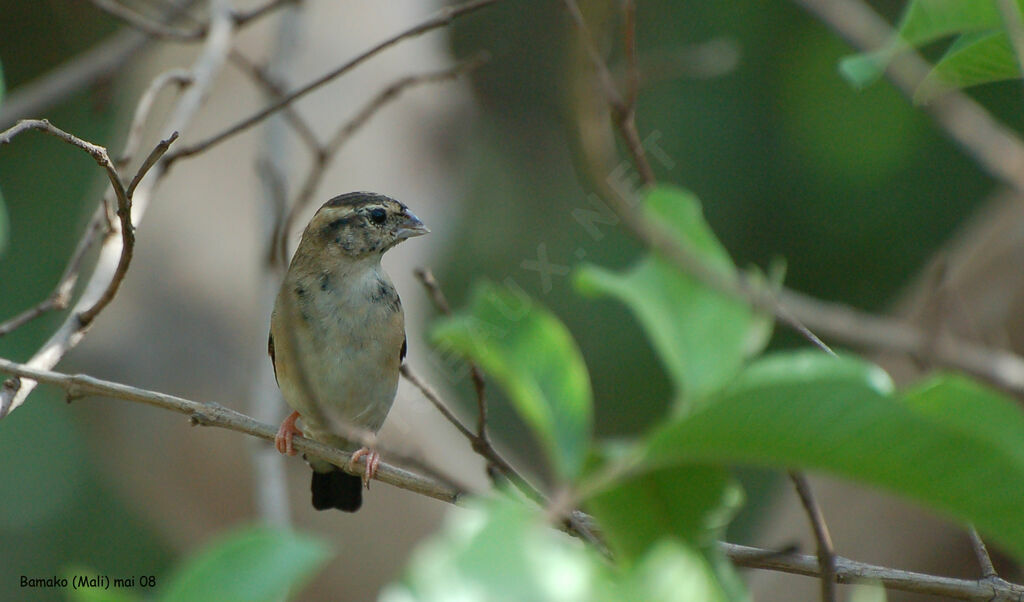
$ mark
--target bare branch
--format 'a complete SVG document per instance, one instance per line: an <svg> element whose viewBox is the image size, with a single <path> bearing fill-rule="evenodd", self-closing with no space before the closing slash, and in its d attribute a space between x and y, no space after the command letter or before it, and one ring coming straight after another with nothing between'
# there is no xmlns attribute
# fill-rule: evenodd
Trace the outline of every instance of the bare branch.
<svg viewBox="0 0 1024 602"><path fill-rule="evenodd" d="M464 4L448 7L440 11L433 17L385 40L317 79L292 92L258 112L242 120L220 132L198 143L181 148L167 156L166 161L171 163L183 157L191 156L201 152L212 146L253 126L279 110L347 72L375 55L399 42L448 25L455 19L485 7L499 0L474 0Z"/></svg>
<svg viewBox="0 0 1024 602"><path fill-rule="evenodd" d="M550 506L548 498L531 484L499 454L490 442L477 436L459 420L435 391L410 369L409 365L404 363L401 367L401 375L420 390L423 394L456 429L470 441L472 449L491 464L525 496L542 507ZM594 545L597 550L604 552L605 546L580 517L580 512L573 510L565 514L564 523L565 530Z"/></svg>
<svg viewBox="0 0 1024 602"><path fill-rule="evenodd" d="M478 411L478 416L476 436L484 441L488 441L487 428L487 406L485 394L485 382L482 374L475 362L468 361L470 373L476 395ZM414 269L414 275L424 286L435 305L444 315L448 316L452 314L451 307L438 282L429 268Z"/></svg>
<svg viewBox="0 0 1024 602"><path fill-rule="evenodd" d="M841 583L880 582L888 589L947 597L952 599L986 601L1016 602L1024 598L1024 586L1005 582L996 582L985 579L969 580L937 576L889 568L855 561L836 555L836 582ZM763 549L723 542L719 547L738 566L771 570L820 578L820 570L817 557L808 555L781 553Z"/></svg>
<svg viewBox="0 0 1024 602"><path fill-rule="evenodd" d="M81 341L96 313L92 311L103 298L99 310L109 302L108 293L112 290L116 294L116 278L123 275L128 259L123 252L133 229L120 227L121 237L109 236L104 239L96 264L86 287L71 313L27 363L33 368L48 369L56 365L64 355ZM183 130L201 104L230 47L232 24L227 0L210 0L211 26L202 50L191 71L194 84L180 97L164 128L164 138L170 138L175 132ZM157 161L152 167L152 176L137 183L130 202L119 178L113 178L111 184L118 202L119 220L112 225L116 230L124 219L129 224L138 224L144 213L155 185L166 173L166 161ZM9 379L0 390L0 420L21 405L37 384L33 380ZM79 315L87 311L84 321ZM114 169L107 156L105 161Z"/></svg>
<svg viewBox="0 0 1024 602"><path fill-rule="evenodd" d="M635 124L635 112L632 102L624 99L616 86L614 78L598 49L588 28L576 0L564 0L563 2L580 34L586 51L611 111L612 118L626 145L644 185L649 186L655 184L655 175L649 163ZM627 8L627 46L635 44L634 24ZM636 51L627 50L627 58Z"/></svg>
<svg viewBox="0 0 1024 602"><path fill-rule="evenodd" d="M999 577L985 544L980 535L973 526L969 526L968 531L972 546L982 571L982 578L988 578Z"/></svg>
<svg viewBox="0 0 1024 602"><path fill-rule="evenodd" d="M170 85L186 86L192 84L192 76L190 72L184 69L176 68L165 72L152 79L138 101L121 155L116 163L119 168L123 167L130 163L140 144L143 129L156 98L163 89Z"/></svg>
<svg viewBox="0 0 1024 602"><path fill-rule="evenodd" d="M35 381L57 386L65 390L71 399L89 395L98 395L141 403L188 415L193 425L218 427L247 434L268 441L273 441L277 432L276 427L256 421L245 415L215 403L202 403L175 396L103 380L84 375L70 375L31 367L0 358L0 372ZM428 478L382 462L376 476L377 480L423 495L451 503L457 503L465 494L440 481ZM320 458L346 470L352 454L302 437L294 437L294 449L313 457Z"/></svg>
<svg viewBox="0 0 1024 602"><path fill-rule="evenodd" d="M229 58L234 65L253 80L271 100L277 100L285 96L285 90L276 82L271 79L266 72L236 49L232 49ZM313 129L300 115L292 105L283 108L281 113L298 136L312 152L317 153L321 145Z"/></svg>
<svg viewBox="0 0 1024 602"><path fill-rule="evenodd" d="M85 232L79 241L65 269L51 294L38 304L28 309L0 325L0 337L10 333L30 321L50 311L58 311L66 309L70 303L73 291L78 279L82 264L87 253L106 224L104 207L100 206L91 218Z"/></svg>
<svg viewBox="0 0 1024 602"><path fill-rule="evenodd" d="M822 598L823 602L835 602L836 598L835 582L836 578L836 557L830 534L821 509L814 496L805 474L795 471L790 471L789 475L794 485L803 506L809 518L817 545L817 556L820 574Z"/></svg>

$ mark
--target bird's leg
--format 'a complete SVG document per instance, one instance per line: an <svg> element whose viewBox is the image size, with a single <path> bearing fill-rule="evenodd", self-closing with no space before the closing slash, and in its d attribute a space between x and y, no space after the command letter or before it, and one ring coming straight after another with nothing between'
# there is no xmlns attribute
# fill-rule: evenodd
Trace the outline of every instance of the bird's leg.
<svg viewBox="0 0 1024 602"><path fill-rule="evenodd" d="M363 447L353 453L348 466L350 470L354 470L355 466L359 459L365 456L365 469L362 476L364 486L369 490L369 481L375 477L380 461L380 455L374 450L367 447Z"/></svg>
<svg viewBox="0 0 1024 602"><path fill-rule="evenodd" d="M290 414L281 424L275 437L275 448L282 454L293 455L297 454L293 447L293 436L296 435L302 436L303 434L295 424L295 422L300 416L296 410Z"/></svg>

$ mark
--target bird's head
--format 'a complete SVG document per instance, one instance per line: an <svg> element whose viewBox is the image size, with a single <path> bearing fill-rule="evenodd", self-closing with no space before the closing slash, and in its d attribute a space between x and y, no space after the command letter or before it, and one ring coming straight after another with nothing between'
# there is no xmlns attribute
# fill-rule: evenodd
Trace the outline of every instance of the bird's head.
<svg viewBox="0 0 1024 602"><path fill-rule="evenodd" d="M403 203L384 195L368 192L354 192L335 197L326 202L313 217L303 234L303 242L323 247L330 254L336 254L354 259L380 255L404 240L430 232Z"/></svg>

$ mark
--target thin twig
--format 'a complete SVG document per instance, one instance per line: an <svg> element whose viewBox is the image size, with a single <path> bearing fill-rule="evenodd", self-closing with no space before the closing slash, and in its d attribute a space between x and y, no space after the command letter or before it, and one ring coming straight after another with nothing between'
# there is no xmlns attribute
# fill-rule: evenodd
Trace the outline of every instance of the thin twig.
<svg viewBox="0 0 1024 602"><path fill-rule="evenodd" d="M272 250L272 259L284 265L288 259L287 254L289 246L288 237L296 219L310 202L318 189L327 169L343 146L379 111L391 102L397 100L404 91L419 85L454 80L472 71L486 63L489 58L486 53L481 53L476 56L455 66L437 71L403 77L387 86L362 106L355 115L339 127L326 145L317 147L314 152L313 163L296 196L279 231L275 236L275 246Z"/></svg>
<svg viewBox="0 0 1024 602"><path fill-rule="evenodd" d="M586 51L611 111L612 118L624 141L644 185L649 186L655 184L655 176L648 160L636 127L634 107L626 101L617 88L612 74L601 55L591 34L576 0L564 0L564 4L580 34Z"/></svg>
<svg viewBox="0 0 1024 602"><path fill-rule="evenodd" d="M80 314L87 312L106 294L119 269L124 267L124 232L131 229L122 229L121 236L107 236L100 248L98 258L83 292L70 314L60 326L34 354L27 363L32 368L49 369L56 365L64 355L81 341L88 329L89 324L82 321ZM210 0L211 26L202 49L191 70L193 83L180 98L172 110L163 129L165 139L184 129L202 103L230 48L233 27L228 0ZM138 224L144 213L155 186L167 172L165 161L158 161L153 167L151 176L140 183L134 191L130 206L129 223ZM36 381L21 379L8 379L0 390L0 420L21 405L36 386ZM127 191L117 189L122 185L111 182L120 210ZM115 230L120 222L112 223Z"/></svg>
<svg viewBox="0 0 1024 602"><path fill-rule="evenodd" d="M126 190L115 185L114 191L118 202L117 213L122 243L119 261L111 279L97 300L88 308L76 315L81 328L87 328L95 318L113 299L126 275L134 255L135 235L132 220L132 196L139 183L178 137L178 132L173 132L169 137L159 142L140 167Z"/></svg>
<svg viewBox="0 0 1024 602"><path fill-rule="evenodd" d="M38 116L84 87L96 81L120 72L128 62L139 56L140 52L150 45L155 39L134 29L128 29L114 35L94 48L80 54L44 75L9 92L0 106L0 128L8 127L20 119ZM163 16L160 23L167 23L186 13L198 0L185 0L170 7Z"/></svg>
<svg viewBox="0 0 1024 602"><path fill-rule="evenodd" d="M1018 602L1024 598L1024 586L1003 581L998 582L986 579L968 580L912 572L854 561L837 555L835 561L837 583L850 583L879 582L888 589L946 597L951 599L985 601ZM724 542L719 544L724 553L738 566L770 570L814 577L821 576L818 560L815 556L799 554L782 554L769 550Z"/></svg>
<svg viewBox="0 0 1024 602"><path fill-rule="evenodd" d="M255 125L272 114L340 76L384 50L399 42L448 25L455 19L490 5L499 0L474 0L463 4L444 8L433 17L421 23L399 33L381 42L340 66L272 103L263 109L208 138L192 145L180 148L165 158L169 164L181 158L195 155Z"/></svg>
<svg viewBox="0 0 1024 602"><path fill-rule="evenodd" d="M549 500L541 491L532 485L513 467L501 456L489 441L479 437L463 424L434 390L414 372L406 363L401 366L401 375L420 390L423 394L435 407L471 444L472 449L509 480L526 497L542 507L551 507ZM574 510L565 513L564 526L566 531L577 536L591 544L598 550L604 553L606 549L604 544L589 526L585 520L581 520L579 511Z"/></svg>
<svg viewBox="0 0 1024 602"><path fill-rule="evenodd" d="M470 443L475 452L481 455L489 462L495 465L506 478L529 499L542 506L547 504L546 496L530 483L513 467L488 443L480 440L473 431L461 421L433 389L412 370L407 363L401 367L401 375L422 392L424 396Z"/></svg>
<svg viewBox="0 0 1024 602"><path fill-rule="evenodd" d="M177 68L162 73L150 81L137 103L127 138L123 146L121 155L115 163L120 169L128 165L131 161L140 144L144 127L156 98L164 88L173 84L182 87L192 84L192 77L188 70Z"/></svg>
<svg viewBox="0 0 1024 602"><path fill-rule="evenodd" d="M836 578L836 557L830 534L821 509L816 500L806 476L802 472L790 471L789 475L807 515L810 521L817 546L817 555L820 573L821 587L821 594L823 602L835 602L836 598L835 582Z"/></svg>
<svg viewBox="0 0 1024 602"><path fill-rule="evenodd" d="M986 546L980 535L973 526L968 526L968 532L972 546L982 571L982 578L998 578L998 574L995 568Z"/></svg>
<svg viewBox="0 0 1024 602"><path fill-rule="evenodd" d="M104 207L100 206L91 218L68 263L51 294L44 300L0 325L0 336L6 335L34 319L50 311L60 311L65 309L69 306L74 288L77 283L83 261L85 257L100 233L104 232L106 223Z"/></svg>
<svg viewBox="0 0 1024 602"><path fill-rule="evenodd" d="M482 373L476 364L470 360L468 365L476 396L478 413L476 436L484 441L488 441L487 426L487 420L488 414L485 393L485 383ZM427 268L416 268L414 272L415 277L419 280L438 309L446 316L450 316L452 312L450 305L431 269Z"/></svg>
<svg viewBox="0 0 1024 602"><path fill-rule="evenodd" d="M240 70L252 79L272 101L282 98L286 91L263 70L237 49L232 49L228 59ZM321 145L312 127L298 112L292 105L283 108L281 114L310 151L316 153Z"/></svg>
<svg viewBox="0 0 1024 602"><path fill-rule="evenodd" d="M56 127L46 120L22 120L15 126L0 134L0 144L7 144L20 133L31 130L37 130L53 136L84 151L91 156L105 172L111 185L117 200L117 214L120 221L120 231L123 251L114 277L94 304L86 310L78 314L77 318L82 329L87 327L99 312L108 304L115 294L126 272L132 258L135 238L131 220L131 199L116 169L105 148L83 140ZM157 149L164 153L174 137L159 144ZM144 165L136 175L136 180L142 177L151 165Z"/></svg>
<svg viewBox="0 0 1024 602"><path fill-rule="evenodd" d="M639 91L640 79L638 64L636 42L636 0L624 0L623 5L623 42L626 66L626 93L624 101L624 105L627 110L634 113Z"/></svg>

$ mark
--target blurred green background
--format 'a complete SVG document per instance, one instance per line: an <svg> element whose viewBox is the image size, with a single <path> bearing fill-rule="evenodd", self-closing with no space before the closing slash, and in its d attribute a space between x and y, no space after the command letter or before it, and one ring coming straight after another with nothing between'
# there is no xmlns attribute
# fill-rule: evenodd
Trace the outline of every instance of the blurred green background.
<svg viewBox="0 0 1024 602"><path fill-rule="evenodd" d="M651 63L651 79L640 88L637 122L642 137L654 132L671 165L652 160L659 179L691 189L702 198L708 219L739 265L767 266L776 258L785 258L789 287L870 310L882 310L993 189L994 183L886 82L858 93L839 78L835 63L852 49L790 2L729 0L702 2L639 1L638 44L640 59L662 57L669 65ZM634 319L615 301L583 299L572 290L570 270L584 260L614 267L627 265L642 252L620 226L597 224L604 236L597 240L572 217L573 210L591 208L586 194L594 189L578 155L579 110L594 100L580 97L590 89L574 84L585 73L560 2L507 1L460 21L452 28L451 47L456 57L487 49L494 59L472 78L479 113L453 156L463 192L457 236L447 252L432 262L453 304L459 305L476 279L511 280L548 306L566 322L584 351L595 389L598 433L608 437L636 432L666 409L670 386ZM59 396L44 387L21 409L0 423L0 554L0 592L21 575L49 574L55 566L81 562L111 574L159 572L171 561L168 549L110 493L96 473ZM0 257L0 320L44 298L56 281L102 186L101 174L85 155L42 135L27 134L0 150L0 182L10 223L10 241ZM9 93L111 33L115 27L87 3L0 1L0 54ZM112 143L130 100L120 93L124 81L103 81L45 115L65 129L100 144ZM593 30L615 66L622 67L617 2L585 2ZM506 403L492 401L491 430L525 459L539 466L530 437ZM1 357L25 360L62 318L50 315L0 340ZM969 92L1015 129L1022 125L1017 83L991 85ZM708 78L685 68L696 47L714 41L739 53L735 66ZM530 266L543 252L556 268L548 286ZM892 21L903 2L878 2L872 4ZM770 484L756 474L746 480L754 499ZM799 344L793 334L778 332L775 345ZM469 381L460 382L468 412L472 409ZM748 529L752 515L749 510L737 528Z"/></svg>

